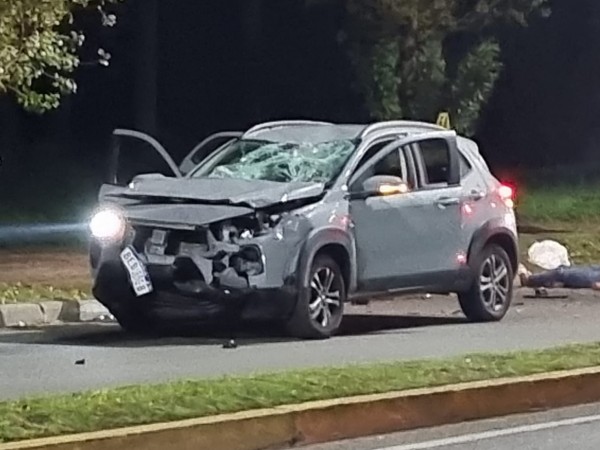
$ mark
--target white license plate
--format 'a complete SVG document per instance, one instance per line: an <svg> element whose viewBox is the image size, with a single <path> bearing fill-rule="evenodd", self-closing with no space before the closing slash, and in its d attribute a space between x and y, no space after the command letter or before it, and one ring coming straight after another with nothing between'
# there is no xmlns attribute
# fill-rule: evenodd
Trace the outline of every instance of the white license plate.
<svg viewBox="0 0 600 450"><path fill-rule="evenodd" d="M120 257L122 262L128 273L130 281L136 296L140 297L148 294L153 291L153 286L146 268L143 262L138 257L133 249L126 247L121 253Z"/></svg>

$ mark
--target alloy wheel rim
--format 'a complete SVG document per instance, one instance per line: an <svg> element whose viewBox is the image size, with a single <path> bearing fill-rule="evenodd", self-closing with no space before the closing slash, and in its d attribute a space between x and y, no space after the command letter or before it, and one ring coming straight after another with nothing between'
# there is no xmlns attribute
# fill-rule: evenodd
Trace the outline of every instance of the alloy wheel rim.
<svg viewBox="0 0 600 450"><path fill-rule="evenodd" d="M507 302L510 288L509 271L507 264L504 260L496 255L492 255L484 262L480 277L480 291L483 302L486 308L493 312L498 312L503 310Z"/></svg>
<svg viewBox="0 0 600 450"><path fill-rule="evenodd" d="M332 269L328 267L324 267L316 271L311 281L311 298L309 306L310 319L325 329L332 323L332 319L339 310L341 306L341 291L339 281L336 275Z"/></svg>

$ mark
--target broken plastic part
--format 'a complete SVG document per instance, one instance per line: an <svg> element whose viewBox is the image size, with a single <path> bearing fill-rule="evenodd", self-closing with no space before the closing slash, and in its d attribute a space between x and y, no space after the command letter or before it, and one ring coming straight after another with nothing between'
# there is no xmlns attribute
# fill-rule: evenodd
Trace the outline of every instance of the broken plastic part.
<svg viewBox="0 0 600 450"><path fill-rule="evenodd" d="M234 268L228 268L219 274L219 282L220 286L235 289L243 289L249 287L247 279L237 274Z"/></svg>
<svg viewBox="0 0 600 450"><path fill-rule="evenodd" d="M217 165L207 176L214 178L232 178L250 180L260 180L278 182L312 182L325 183L329 182L340 173L347 160L356 148L355 143L348 140L342 140L317 144L301 143L265 143L257 145L253 148L241 141L233 146L238 146L228 155L226 164Z"/></svg>
<svg viewBox="0 0 600 450"><path fill-rule="evenodd" d="M247 229L243 231L240 234L240 238L246 240L246 239L250 239L253 237L253 233L251 230Z"/></svg>

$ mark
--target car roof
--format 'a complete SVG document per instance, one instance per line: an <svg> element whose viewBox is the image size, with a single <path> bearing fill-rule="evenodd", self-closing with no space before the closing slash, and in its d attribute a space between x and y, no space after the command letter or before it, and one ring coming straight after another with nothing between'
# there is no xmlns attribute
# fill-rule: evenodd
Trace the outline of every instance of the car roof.
<svg viewBox="0 0 600 450"><path fill-rule="evenodd" d="M247 131L244 135L244 139L262 140L272 142L303 143L315 144L339 140L353 140L363 138L372 133L389 129L395 131L407 134L411 134L427 132L443 131L444 129L436 125L413 121L400 121L380 122L372 124L335 124L323 122L303 121L281 121L261 124Z"/></svg>
<svg viewBox="0 0 600 450"><path fill-rule="evenodd" d="M342 140L353 140L359 138L362 132L365 127L360 125L344 125L330 124L326 125L312 124L304 124L300 125L284 125L252 130L245 134L243 138L261 140L273 142L308 143L316 144L331 141Z"/></svg>

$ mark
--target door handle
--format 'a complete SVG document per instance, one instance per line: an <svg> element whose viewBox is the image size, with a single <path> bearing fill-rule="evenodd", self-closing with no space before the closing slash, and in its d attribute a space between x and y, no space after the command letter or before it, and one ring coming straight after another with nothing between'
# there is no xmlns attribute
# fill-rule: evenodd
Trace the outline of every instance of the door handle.
<svg viewBox="0 0 600 450"><path fill-rule="evenodd" d="M440 207L444 207L461 204L460 203L460 199L455 197L440 197L436 202L436 204Z"/></svg>
<svg viewBox="0 0 600 450"><path fill-rule="evenodd" d="M475 189L471 191L469 195L469 199L473 201L477 201L481 200L485 197L485 193L483 191L477 190L476 191Z"/></svg>

